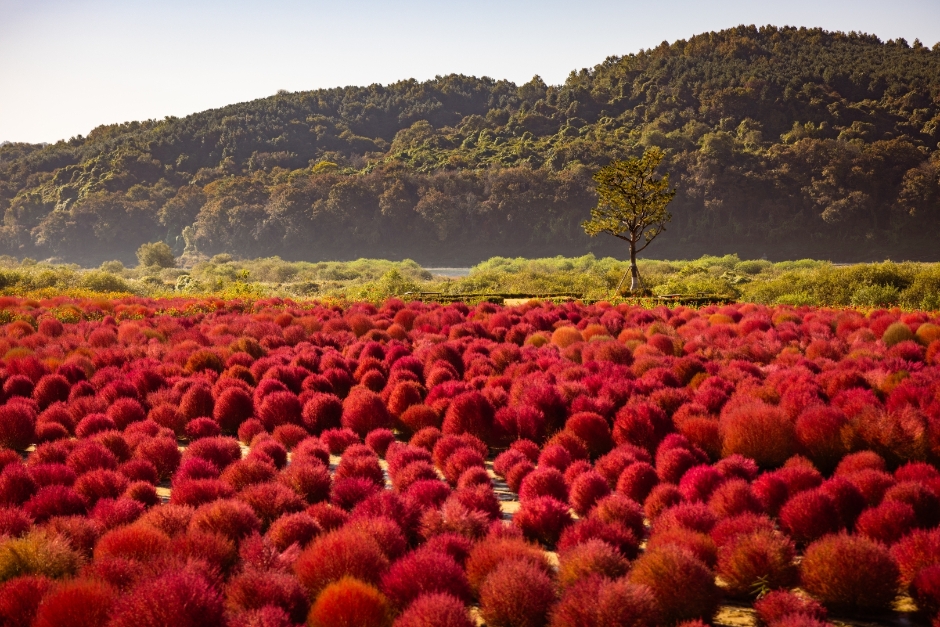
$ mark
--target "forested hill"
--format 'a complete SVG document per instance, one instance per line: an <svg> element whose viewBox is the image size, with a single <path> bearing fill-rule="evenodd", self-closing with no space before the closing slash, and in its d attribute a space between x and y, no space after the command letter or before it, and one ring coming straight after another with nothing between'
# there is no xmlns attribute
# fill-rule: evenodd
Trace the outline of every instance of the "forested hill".
<svg viewBox="0 0 940 627"><path fill-rule="evenodd" d="M940 47L813 29L738 27L607 60L591 69L572 72L563 86L548 86L537 77L522 86L500 80L451 75L427 81L289 93L178 118L101 126L82 136L50 145L4 144L0 149L0 254L60 259L88 264L114 258L130 260L140 243L163 240L190 255L281 256L288 259L411 258L427 264L466 264L494 255L539 255L617 252L620 242L586 238L579 225L594 203L590 174L611 159L640 154L645 146L660 146L668 152L665 166L678 190L670 229L646 252L653 256L681 257L736 252L743 257L819 257L835 259L940 258L935 239L940 223Z"/></svg>

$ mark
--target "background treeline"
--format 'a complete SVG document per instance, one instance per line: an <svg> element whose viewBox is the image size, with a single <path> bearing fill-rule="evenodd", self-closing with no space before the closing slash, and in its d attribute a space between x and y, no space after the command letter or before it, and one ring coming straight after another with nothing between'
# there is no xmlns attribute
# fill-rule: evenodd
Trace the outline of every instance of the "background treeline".
<svg viewBox="0 0 940 627"><path fill-rule="evenodd" d="M572 72L563 86L548 86L537 77L523 85L493 79L451 75L429 81L287 93L189 116L98 127L85 136L47 146L5 143L0 149L0 254L58 259L89 265L116 258L130 263L140 243L163 240L193 260L227 252L245 258L277 255L290 260L355 259L359 257L412 258L425 265L469 265L494 255L621 254L619 242L586 238L579 225L594 202L590 174L611 159L640 154L646 146L660 146L679 194L671 207L675 221L647 254L666 258L737 252L743 257L795 258L811 256L844 261L891 258L938 259L935 237L940 223L940 47L813 29L743 27L708 33L623 57L611 57L595 68Z"/></svg>
<svg viewBox="0 0 940 627"><path fill-rule="evenodd" d="M434 275L410 259L398 262L372 259L320 262L286 261L276 257L240 261L225 253L184 268L140 264L127 268L119 261L106 262L96 269L0 256L0 296L15 295L41 298L75 295L127 293L158 297L183 294L215 296L221 298L257 298L276 297L306 300L381 302L390 297L407 299L480 301L494 295L518 294L543 295L573 294L588 300L616 301L630 297L624 286L619 296L617 288L630 264L610 257L600 258L590 254L574 258L559 257L535 259L495 257L472 267L468 276L453 279ZM894 262L841 265L808 259L793 261L742 260L734 254L680 261L640 260L640 272L655 296L705 293L751 303L871 308L886 307L940 311L940 263Z"/></svg>

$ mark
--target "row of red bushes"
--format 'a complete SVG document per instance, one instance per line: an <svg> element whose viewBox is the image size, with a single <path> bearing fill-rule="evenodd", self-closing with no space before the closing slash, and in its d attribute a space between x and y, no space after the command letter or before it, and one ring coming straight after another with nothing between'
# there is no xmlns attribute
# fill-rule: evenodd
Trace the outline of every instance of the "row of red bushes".
<svg viewBox="0 0 940 627"><path fill-rule="evenodd" d="M478 605L488 625L646 625L710 619L723 597L755 598L759 617L767 624L818 624L829 610L855 612L887 609L899 591L911 591L924 613L934 614L940 604L940 475L934 466L940 457L939 326L929 315L736 306L698 310L549 304L516 308L410 303L301 308L288 302L176 302L173 316L166 304L138 299L118 303L4 300L2 304L17 320L3 327L0 508L0 616L16 625L230 624L235 625L466 625L468 605ZM521 508L507 526L485 462L496 453L493 469L519 496ZM170 503L160 505L155 485L171 486ZM68 307L81 314L65 325L54 316ZM823 604L788 592L798 583ZM101 610L78 616L71 608L93 604ZM541 547L559 551L557 569ZM37 444L23 462L18 452ZM342 457L331 472L330 454Z"/></svg>

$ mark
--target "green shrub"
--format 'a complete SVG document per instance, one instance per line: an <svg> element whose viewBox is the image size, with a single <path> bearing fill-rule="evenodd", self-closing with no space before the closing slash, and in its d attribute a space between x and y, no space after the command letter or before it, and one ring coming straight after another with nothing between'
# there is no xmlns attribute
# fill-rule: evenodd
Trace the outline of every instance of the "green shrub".
<svg viewBox="0 0 940 627"><path fill-rule="evenodd" d="M851 298L851 304L860 307L884 307L893 305L898 303L900 294L896 287L885 285L867 285L857 289Z"/></svg>
<svg viewBox="0 0 940 627"><path fill-rule="evenodd" d="M171 248L164 242L154 242L141 245L137 252L137 257L141 266L155 266L163 268L175 267L176 261Z"/></svg>
<svg viewBox="0 0 940 627"><path fill-rule="evenodd" d="M914 333L913 333L908 325L900 322L897 322L890 325L885 331L882 337L882 339L887 346L893 346L901 342L915 339Z"/></svg>
<svg viewBox="0 0 940 627"><path fill-rule="evenodd" d="M63 537L40 530L33 530L24 537L0 540L0 583L21 575L44 575L54 579L74 575L78 570L82 561L81 557Z"/></svg>
<svg viewBox="0 0 940 627"><path fill-rule="evenodd" d="M129 284L122 278L106 272L98 270L92 270L84 274L81 279L79 285L90 290L100 292L131 292L133 291Z"/></svg>

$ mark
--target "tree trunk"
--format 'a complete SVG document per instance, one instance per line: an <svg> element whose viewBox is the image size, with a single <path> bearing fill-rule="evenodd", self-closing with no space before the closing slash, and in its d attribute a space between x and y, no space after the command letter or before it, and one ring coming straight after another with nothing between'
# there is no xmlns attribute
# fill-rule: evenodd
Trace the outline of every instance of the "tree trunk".
<svg viewBox="0 0 940 627"><path fill-rule="evenodd" d="M636 246L634 241L630 241L631 265L631 286L630 288L631 292L635 292L643 288L642 282L636 261Z"/></svg>

